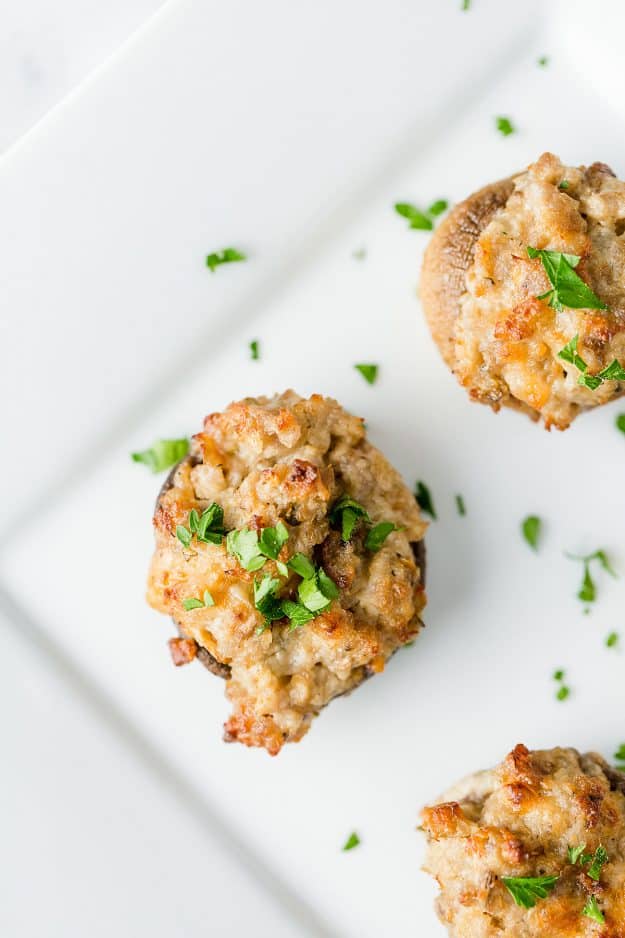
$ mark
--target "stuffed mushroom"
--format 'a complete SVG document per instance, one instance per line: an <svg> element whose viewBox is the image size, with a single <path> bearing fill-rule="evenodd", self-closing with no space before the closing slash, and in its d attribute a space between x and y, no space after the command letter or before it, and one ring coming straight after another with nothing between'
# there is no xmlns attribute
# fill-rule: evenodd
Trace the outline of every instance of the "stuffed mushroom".
<svg viewBox="0 0 625 938"><path fill-rule="evenodd" d="M420 287L422 303L434 339L444 359L473 400L490 405L496 412L503 405L521 410L535 420L542 419L546 427L567 428L576 415L620 396L625 390L625 186L603 162L587 167L566 167L555 155L546 152L524 172L481 189L456 207L437 229L425 254Z"/></svg>
<svg viewBox="0 0 625 938"><path fill-rule="evenodd" d="M437 879L440 889L436 912L454 938L625 938L625 775L609 766L602 757L592 752L581 756L575 749L560 748L533 752L518 744L498 768L471 776L445 794L441 802L425 808L421 820L428 839L425 869Z"/></svg>
<svg viewBox="0 0 625 938"><path fill-rule="evenodd" d="M225 681L232 712L225 725L225 738L278 753L285 742L299 741L315 716L331 700L354 689L364 679L383 670L390 655L417 635L425 602L423 539L426 527L414 497L384 456L367 441L363 420L349 414L335 401L316 394L305 400L291 391L269 398L245 399L205 418L203 430L193 438L190 454L174 469L158 497L154 518L156 546L149 574L148 602L173 618L180 635L169 642L176 665L198 658Z"/></svg>

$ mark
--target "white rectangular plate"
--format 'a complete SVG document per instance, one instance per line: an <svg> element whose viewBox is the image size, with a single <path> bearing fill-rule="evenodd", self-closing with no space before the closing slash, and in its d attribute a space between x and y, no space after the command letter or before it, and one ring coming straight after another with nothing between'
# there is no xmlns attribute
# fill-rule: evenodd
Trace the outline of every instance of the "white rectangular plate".
<svg viewBox="0 0 625 938"><path fill-rule="evenodd" d="M623 582L600 574L598 603L587 616L575 596L582 571L562 551L584 553L602 546L625 575L623 541L625 440L614 430L614 406L579 420L566 434L547 433L523 417L472 406L441 363L427 332L416 297L420 256L428 236L410 230L391 210L395 200L459 199L483 183L509 174L550 148L572 163L607 160L621 176L625 169L625 148L611 109L568 63L577 53L560 42L558 30L531 43L462 114L451 105L434 141L397 161L405 167L372 188L370 196L317 247L315 260L265 293L255 315L212 323L209 336L194 324L191 366L179 361L178 374L142 420L118 438L66 492L13 531L0 558L0 577L16 602L37 619L69 657L103 690L260 860L313 909L323 926L303 919L293 927L358 938L383 935L432 937L444 934L432 907L435 886L419 870L423 848L416 828L420 807L459 776L498 761L519 740L533 747L569 744L610 753L622 736L622 652L604 648L605 634L621 626ZM198 666L176 671L164 647L171 625L146 607L142 593L152 542L150 516L158 483L127 457L155 437L195 431L205 414L245 395L285 389L328 394L367 419L370 435L411 484L419 477L431 487L440 518L428 530L428 626L413 646L399 653L381 676L326 710L300 745L286 747L278 758L221 743L221 726L227 711L222 684ZM531 512L546 519L540 553L534 555L520 537L520 520ZM565 667L573 695L565 704L556 702L551 673ZM352 367L358 360L379 362L380 381L370 388ZM510 115L520 132L504 140L493 131L496 114ZM171 179L183 170L184 159L174 155L160 222L167 229ZM179 341L186 313L173 293L171 327ZM362 847L344 855L340 845L353 828L361 835ZM248 341L261 339L261 361L249 361ZM240 269L215 274L215 285L235 282ZM454 494L464 495L467 517L456 515ZM170 338L162 319L155 340L166 346ZM549 69L536 67L542 53L550 55ZM367 259L355 260L352 252L364 245ZM574 108L554 108L554 102L574 102Z"/></svg>

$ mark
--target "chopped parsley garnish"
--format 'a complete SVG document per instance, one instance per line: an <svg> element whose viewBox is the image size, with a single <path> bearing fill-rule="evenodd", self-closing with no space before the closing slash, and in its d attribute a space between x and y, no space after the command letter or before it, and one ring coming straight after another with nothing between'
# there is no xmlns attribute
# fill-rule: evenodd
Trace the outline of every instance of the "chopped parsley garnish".
<svg viewBox="0 0 625 938"><path fill-rule="evenodd" d="M432 230L434 226L434 220L440 215L447 210L448 206L447 200L441 199L436 199L425 211L421 210L411 203L397 202L394 207L397 214L405 218L409 221L409 228L417 230Z"/></svg>
<svg viewBox="0 0 625 938"><path fill-rule="evenodd" d="M509 118L504 116L499 116L495 118L496 126L497 130L504 136L508 136L516 132L516 129Z"/></svg>
<svg viewBox="0 0 625 938"><path fill-rule="evenodd" d="M377 378L379 365L373 364L361 363L354 365L354 368L361 373L361 374L369 384L373 385Z"/></svg>
<svg viewBox="0 0 625 938"><path fill-rule="evenodd" d="M303 625L315 618L315 614L300 603L289 600L282 600L282 607L284 614L289 618L291 631L298 627Z"/></svg>
<svg viewBox="0 0 625 938"><path fill-rule="evenodd" d="M531 548L536 551L538 548L538 544L541 532L541 519L537 516L527 516L523 521L521 526L523 536Z"/></svg>
<svg viewBox="0 0 625 938"><path fill-rule="evenodd" d="M206 543L221 544L225 531L223 524L223 509L214 502L208 508L204 510L200 516L196 510L192 509L189 514L188 524L190 533L196 535L198 541Z"/></svg>
<svg viewBox="0 0 625 938"><path fill-rule="evenodd" d="M177 525L176 530L176 535L185 548L190 548L192 538L192 534L187 528L182 525Z"/></svg>
<svg viewBox="0 0 625 938"><path fill-rule="evenodd" d="M237 559L242 567L250 572L254 572L260 569L268 558L276 561L278 568L283 575L287 575L286 565L277 559L280 551L289 536L288 531L283 522L279 521L276 526L262 529L260 538L257 531L246 528L236 531L232 531L227 535L226 542L227 551Z"/></svg>
<svg viewBox="0 0 625 938"><path fill-rule="evenodd" d="M456 506L459 515L464 516L466 515L466 509L464 500L462 495L458 494L455 497Z"/></svg>
<svg viewBox="0 0 625 938"><path fill-rule="evenodd" d="M558 189L563 190L565 191L569 189L570 183L566 180L562 180L558 185Z"/></svg>
<svg viewBox="0 0 625 938"><path fill-rule="evenodd" d="M329 518L332 524L341 524L341 538L344 542L348 542L351 538L355 528L360 519L366 522L370 522L370 518L368 513L364 507L350 496L344 495L335 503L330 512Z"/></svg>
<svg viewBox="0 0 625 938"><path fill-rule="evenodd" d="M599 845L596 850L592 858L592 861L587 871L589 877L595 881L599 882L603 866L609 861L608 853L602 845Z"/></svg>
<svg viewBox="0 0 625 938"><path fill-rule="evenodd" d="M558 354L558 357L573 364L581 373L578 379L578 384L586 387L591 390L595 390L607 380L625 381L625 370L615 358L611 364L595 375L589 375L587 372L587 363L578 355L577 350L579 338L577 333L563 348Z"/></svg>
<svg viewBox="0 0 625 938"><path fill-rule="evenodd" d="M619 762L624 764L617 766L618 770L625 772L625 743L622 743L614 754L614 759Z"/></svg>
<svg viewBox="0 0 625 938"><path fill-rule="evenodd" d="M574 847L568 847L567 853L569 861L572 865L576 865L579 859L585 855L586 844L582 843Z"/></svg>
<svg viewBox="0 0 625 938"><path fill-rule="evenodd" d="M545 67L547 66L549 62L549 58L546 56L542 56L537 59L537 64L541 67Z"/></svg>
<svg viewBox="0 0 625 938"><path fill-rule="evenodd" d="M301 581L298 587L298 594L301 604L312 613L318 613L327 608L335 598L339 597L339 590L335 583L325 572L322 567L318 567L313 577Z"/></svg>
<svg viewBox="0 0 625 938"><path fill-rule="evenodd" d="M380 522L372 527L367 534L365 541L365 548L373 552L379 551L389 535L393 532L402 529L391 522Z"/></svg>
<svg viewBox="0 0 625 938"><path fill-rule="evenodd" d="M554 251L540 250L527 246L527 255L532 259L539 258L551 284L552 289L536 298L548 300L549 305L559 311L564 307L579 309L597 309L604 310L608 307L603 303L574 270L582 259L578 256Z"/></svg>
<svg viewBox="0 0 625 938"><path fill-rule="evenodd" d="M260 345L258 340L252 340L249 344L250 354L252 360L260 360Z"/></svg>
<svg viewBox="0 0 625 938"><path fill-rule="evenodd" d="M357 833L353 832L350 835L342 848L343 851L348 851L352 849L360 844L360 839Z"/></svg>
<svg viewBox="0 0 625 938"><path fill-rule="evenodd" d="M605 924L605 917L599 907L596 897L592 894L582 911L584 915L601 924Z"/></svg>
<svg viewBox="0 0 625 938"><path fill-rule="evenodd" d="M621 414L617 416L615 422L616 426L619 430L625 434L625 414Z"/></svg>
<svg viewBox="0 0 625 938"><path fill-rule="evenodd" d="M301 552L297 552L288 561L287 566L304 579L309 579L315 576L315 568L311 561Z"/></svg>
<svg viewBox="0 0 625 938"><path fill-rule="evenodd" d="M194 598L183 599L183 605L186 611L190 611L199 608L207 608L212 606L215 604L212 596L208 590L204 590L202 599Z"/></svg>
<svg viewBox="0 0 625 938"><path fill-rule="evenodd" d="M284 617L284 612L281 603L276 594L281 582L276 578L266 575L260 580L254 580L254 603L259 612L263 615L265 620L262 626L257 629L257 634L262 633L269 624L273 621Z"/></svg>
<svg viewBox="0 0 625 938"><path fill-rule="evenodd" d="M416 482L415 498L420 508L431 516L435 520L437 519L437 515L434 506L431 494L429 488L420 480Z"/></svg>
<svg viewBox="0 0 625 938"><path fill-rule="evenodd" d="M582 583L577 595L580 600L587 603L594 602L596 598L596 585L591 575L591 563L597 561L603 569L613 577L617 576L609 561L609 558L604 550L598 550L590 554L582 556L569 554L566 554L567 558L579 561L583 563L583 576Z"/></svg>
<svg viewBox="0 0 625 938"><path fill-rule="evenodd" d="M537 900L547 898L554 888L559 878L558 874L553 876L531 877L502 877L502 881L508 890L517 905L526 909L532 909L536 904Z"/></svg>
<svg viewBox="0 0 625 938"><path fill-rule="evenodd" d="M553 675L553 679L560 684L556 692L556 700L563 701L569 697L571 692L569 687L564 684L565 672L561 669L557 669Z"/></svg>
<svg viewBox="0 0 625 938"><path fill-rule="evenodd" d="M605 640L606 647L610 648L614 647L618 644L619 638L619 634L614 631L609 633Z"/></svg>
<svg viewBox="0 0 625 938"><path fill-rule="evenodd" d="M131 457L134 462L143 463L155 474L169 468L186 456L189 450L189 441L186 437L179 439L164 439L156 441L153 446L146 450L132 453Z"/></svg>
<svg viewBox="0 0 625 938"><path fill-rule="evenodd" d="M221 251L208 254L205 262L210 271L214 272L218 266L229 263L244 261L247 259L246 255L240 251L229 246Z"/></svg>

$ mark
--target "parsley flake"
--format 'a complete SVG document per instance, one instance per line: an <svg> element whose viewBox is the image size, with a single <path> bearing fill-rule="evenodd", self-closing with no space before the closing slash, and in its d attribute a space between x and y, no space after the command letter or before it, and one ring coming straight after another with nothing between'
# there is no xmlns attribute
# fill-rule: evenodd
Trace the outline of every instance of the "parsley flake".
<svg viewBox="0 0 625 938"><path fill-rule="evenodd" d="M256 361L260 359L260 345L258 340L252 340L249 344L250 353L251 359Z"/></svg>
<svg viewBox="0 0 625 938"><path fill-rule="evenodd" d="M606 647L610 648L614 647L618 644L619 638L619 633L612 631L614 632L609 633L605 640Z"/></svg>
<svg viewBox="0 0 625 938"><path fill-rule="evenodd" d="M425 484L425 483L419 480L416 484L415 498L420 508L425 512L430 515L432 519L437 520L437 516L429 488Z"/></svg>
<svg viewBox="0 0 625 938"><path fill-rule="evenodd" d="M311 561L301 552L297 552L291 557L287 563L287 566L304 579L309 579L315 576L315 568Z"/></svg>
<svg viewBox="0 0 625 938"><path fill-rule="evenodd" d="M223 524L223 509L214 502L208 508L204 510L200 516L195 509L190 510L188 523L191 534L195 534L198 541L206 543L221 544L225 531Z"/></svg>
<svg viewBox="0 0 625 938"><path fill-rule="evenodd" d="M547 898L554 888L559 878L558 874L553 876L531 877L502 877L502 881L508 890L517 905L526 909L532 909L536 904L537 900Z"/></svg>
<svg viewBox="0 0 625 938"><path fill-rule="evenodd" d="M199 608L208 608L216 604L210 592L206 589L204 590L202 599L194 598L183 599L183 605L186 611L190 611Z"/></svg>
<svg viewBox="0 0 625 938"><path fill-rule="evenodd" d="M570 559L583 562L583 576L582 583L577 595L582 602L589 603L594 602L596 598L596 585L591 574L591 564L596 561L600 564L601 568L615 578L618 576L612 567L606 552L601 549L587 555L581 555L565 554Z"/></svg>
<svg viewBox="0 0 625 938"><path fill-rule="evenodd" d="M589 877L597 882L600 880L602 868L608 862L609 858L607 851L602 845L599 845L591 859L591 863L587 871Z"/></svg>
<svg viewBox="0 0 625 938"><path fill-rule="evenodd" d="M604 310L608 307L603 303L575 271L581 259L579 256L554 251L540 250L527 246L527 255L533 259L539 258L551 285L552 289L536 298L548 300L549 305L559 311L564 307L579 309L597 309Z"/></svg>
<svg viewBox="0 0 625 938"><path fill-rule="evenodd" d="M527 516L523 521L521 527L523 536L526 541L533 550L537 552L541 529L542 522L538 516Z"/></svg>
<svg viewBox="0 0 625 938"><path fill-rule="evenodd" d="M621 414L616 417L615 424L618 430L625 434L625 414Z"/></svg>
<svg viewBox="0 0 625 938"><path fill-rule="evenodd" d="M351 538L359 519L370 523L370 518L368 513L362 505L348 495L344 495L334 504L330 511L329 515L330 523L335 524L341 523L341 538L344 542L348 542Z"/></svg>
<svg viewBox="0 0 625 938"><path fill-rule="evenodd" d="M362 375L369 384L373 385L377 378L379 366L375 364L370 364L362 363L360 364L355 364L354 368L362 374Z"/></svg>
<svg viewBox="0 0 625 938"><path fill-rule="evenodd" d="M277 596L277 591L280 585L280 581L276 578L266 575L260 580L254 580L254 603L256 608L264 617L264 622L262 626L257 629L257 634L262 633L272 621L279 619L284 617L284 612L280 601Z"/></svg>
<svg viewBox="0 0 625 938"><path fill-rule="evenodd" d="M205 262L210 271L214 272L218 266L229 263L245 261L247 258L245 254L234 248L229 247L218 252L214 252L207 255Z"/></svg>
<svg viewBox="0 0 625 938"><path fill-rule="evenodd" d="M537 59L537 63L540 67L544 67L543 68L547 66L549 62L549 58L547 56L543 55Z"/></svg>
<svg viewBox="0 0 625 938"><path fill-rule="evenodd" d="M343 852L348 851L354 848L360 844L360 838L356 832L352 832L346 841L342 849Z"/></svg>
<svg viewBox="0 0 625 938"><path fill-rule="evenodd" d="M260 569L264 564L266 558L259 552L258 534L256 530L252 530L248 528L229 532L226 538L226 548L228 553L235 557L241 566L250 572L254 572Z"/></svg>
<svg viewBox="0 0 625 938"><path fill-rule="evenodd" d="M625 743L622 743L614 755L614 758L618 761L625 762Z"/></svg>
<svg viewBox="0 0 625 938"><path fill-rule="evenodd" d="M365 548L375 553L380 550L389 535L393 532L402 529L391 522L380 522L372 527L367 534L365 541Z"/></svg>
<svg viewBox="0 0 625 938"><path fill-rule="evenodd" d="M394 208L397 213L408 220L411 229L432 231L434 224L434 220L440 215L448 209L448 201L444 199L436 199L424 212L411 203L403 202L395 203Z"/></svg>
<svg viewBox="0 0 625 938"><path fill-rule="evenodd" d="M470 10L470 6L471 0L462 0L461 9L461 11L465 12Z"/></svg>
<svg viewBox="0 0 625 938"><path fill-rule="evenodd" d="M455 496L455 500L458 514L461 516L466 516L466 508L464 500L462 495L458 494Z"/></svg>
<svg viewBox="0 0 625 938"><path fill-rule="evenodd" d="M596 897L592 894L582 911L584 915L601 924L605 924L605 917L599 907Z"/></svg>
<svg viewBox="0 0 625 938"><path fill-rule="evenodd" d="M322 611L330 605L333 599L337 598L339 594L338 588L334 582L325 572L320 566L315 572L315 576L301 581L298 587L298 594L300 601L310 612L317 613Z"/></svg>
<svg viewBox="0 0 625 938"><path fill-rule="evenodd" d="M583 843L573 847L568 847L567 852L568 857L569 861L572 865L576 865L578 861L583 855L587 844Z"/></svg>
<svg viewBox="0 0 625 938"><path fill-rule="evenodd" d="M565 191L569 189L570 183L565 179L558 184L558 189L563 190Z"/></svg>
<svg viewBox="0 0 625 938"><path fill-rule="evenodd" d="M289 600L282 600L282 607L283 611L290 621L290 631L305 624L315 618L315 614L306 608L303 604Z"/></svg>
<svg viewBox="0 0 625 938"><path fill-rule="evenodd" d="M176 530L176 535L185 548L189 548L191 544L192 536L191 532L187 528L182 525L177 525Z"/></svg>
<svg viewBox="0 0 625 938"><path fill-rule="evenodd" d="M625 370L615 358L611 364L595 375L589 375L587 372L587 363L577 354L577 350L579 335L575 335L563 348L558 354L558 357L573 364L581 373L578 379L578 384L586 387L591 390L595 390L607 380L625 381Z"/></svg>
<svg viewBox="0 0 625 938"><path fill-rule="evenodd" d="M131 453L131 458L134 462L143 463L155 474L169 468L186 456L189 450L189 441L186 437L179 439L162 439L157 441L147 450Z"/></svg>
<svg viewBox="0 0 625 938"><path fill-rule="evenodd" d="M556 694L556 699L559 701L564 701L569 697L571 692L569 687L563 684L558 690Z"/></svg>
<svg viewBox="0 0 625 938"><path fill-rule="evenodd" d="M495 120L497 130L505 137L506 137L516 132L516 129L509 118L504 116L497 116Z"/></svg>

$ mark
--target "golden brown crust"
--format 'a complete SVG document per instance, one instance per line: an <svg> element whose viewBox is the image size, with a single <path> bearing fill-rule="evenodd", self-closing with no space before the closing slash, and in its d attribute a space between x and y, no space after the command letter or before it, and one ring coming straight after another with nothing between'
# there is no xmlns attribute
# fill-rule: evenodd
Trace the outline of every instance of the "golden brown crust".
<svg viewBox="0 0 625 938"><path fill-rule="evenodd" d="M274 755L286 741L298 741L307 731L314 716L331 700L352 690L368 676L380 672L391 655L419 632L425 599L421 567L424 528L414 497L382 455L367 441L361 420L346 413L335 401L314 395L307 401L288 391L274 398L246 399L206 418L203 431L194 437L190 455L178 465L162 487L154 514L156 545L148 585L148 602L173 618L183 638L195 641L197 657L213 672L226 679L226 692L234 710L225 727L225 739L261 746ZM226 530L261 529L283 523L289 535L278 559L283 564L296 553L302 553L317 567L320 563L340 588L340 596L305 626L292 630L286 617L263 629L264 618L254 604L254 584L267 574L279 580L279 598L296 600L299 577L267 558L261 572L248 572L224 545L194 541L186 548L176 537L177 525L187 525L191 509L200 513L214 501L223 508ZM329 511L340 496L349 495L365 507L374 523L391 520L398 527L375 553L366 546L363 526L356 527L352 541L343 545ZM198 603L188 610L183 600L202 597L208 589L215 605Z"/></svg>
<svg viewBox="0 0 625 938"><path fill-rule="evenodd" d="M506 203L514 187L513 176L484 187L456 205L446 218L439 224L426 249L423 262L419 291L426 317L433 337L447 365L453 370L455 359L455 322L458 316L460 299L466 291L466 273L473 261L476 243L481 233L498 209Z"/></svg>
<svg viewBox="0 0 625 938"><path fill-rule="evenodd" d="M456 938L623 938L625 923L625 775L614 770L596 753L581 755L574 749L532 751L518 744L498 768L465 780L440 803L423 809L422 822L429 841L425 869L438 879L441 890L437 905L439 916ZM529 910L517 905L503 883L503 877L534 877L558 876L555 890ZM589 864L571 864L567 849L583 844L590 855L603 845L609 858L597 880L588 875ZM585 906L593 895L606 921L603 926L582 913Z"/></svg>
<svg viewBox="0 0 625 938"><path fill-rule="evenodd" d="M504 406L521 410L535 420L542 418L546 427L566 428L579 412L599 406L625 393L625 381L607 380L593 388L581 383L578 365L559 358L563 347L577 336L578 352L592 376L625 357L625 185L604 164L596 163L587 168L564 166L556 156L546 152L523 172L479 191L457 207L435 232L424 259L421 292L426 317L441 354L471 399L489 405L495 412ZM577 256L576 272L606 307L602 309L570 307L550 302L551 286L540 259L528 257L527 247Z"/></svg>

